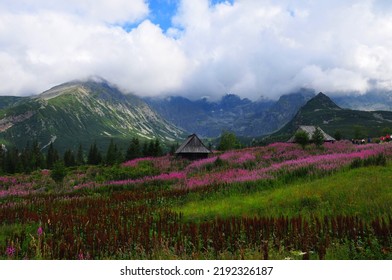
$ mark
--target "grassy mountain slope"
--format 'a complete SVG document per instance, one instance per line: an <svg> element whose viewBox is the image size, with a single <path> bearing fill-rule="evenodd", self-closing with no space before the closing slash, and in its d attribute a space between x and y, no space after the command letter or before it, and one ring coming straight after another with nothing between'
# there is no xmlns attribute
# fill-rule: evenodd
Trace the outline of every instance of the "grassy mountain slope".
<svg viewBox="0 0 392 280"><path fill-rule="evenodd" d="M134 136L144 139L152 139L156 137L164 142L177 140L183 136L182 131L166 121L157 114L143 101L136 96L123 94L120 90L104 81L89 81L85 82L71 82L53 88L36 97L30 98L23 102L0 111L0 139L7 144L14 144L21 148L29 141L38 140L42 148L53 142L60 151L71 147L76 148L80 143L86 148L95 140L99 146L106 146L111 138L124 143Z"/></svg>
<svg viewBox="0 0 392 280"><path fill-rule="evenodd" d="M290 122L286 124L283 128L266 138L267 142L280 141L286 141L291 137L298 127L300 125L313 125L320 126L324 131L333 136L338 131L342 134L344 138L350 139L356 137L366 138L379 136L383 128L392 126L392 112L386 111L375 111L371 112L354 110L347 109L343 109L336 105L330 98L320 92L318 95L306 103L298 112Z"/></svg>
<svg viewBox="0 0 392 280"><path fill-rule="evenodd" d="M13 106L17 103L22 101L26 99L26 97L8 96L1 96L0 99L0 110L3 109Z"/></svg>

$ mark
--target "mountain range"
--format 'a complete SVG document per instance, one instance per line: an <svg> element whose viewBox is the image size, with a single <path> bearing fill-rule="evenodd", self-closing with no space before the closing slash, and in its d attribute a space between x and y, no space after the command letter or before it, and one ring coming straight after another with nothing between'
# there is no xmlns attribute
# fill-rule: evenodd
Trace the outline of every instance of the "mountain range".
<svg viewBox="0 0 392 280"><path fill-rule="evenodd" d="M236 95L232 94L227 94L217 101L210 102L206 99L195 100L193 101L183 97L151 98L146 98L145 101L155 110L166 119L182 129L192 133L196 133L202 137L209 137L211 138L218 137L224 130L234 132L237 136L248 137L255 137L269 134L277 130L293 118L299 108L316 95L313 90L303 89L300 91L281 96L278 101L263 99L256 101L252 101L248 99L243 99Z"/></svg>
<svg viewBox="0 0 392 280"><path fill-rule="evenodd" d="M217 138L225 130L230 131L241 137L285 141L295 130L298 125L318 125L328 133L332 135L338 131L346 138L357 136L377 136L383 128L392 126L392 111L362 111L355 108L392 108L392 94L368 94L360 96L337 96L332 99L321 93L317 95L313 90L305 89L281 96L278 100L261 99L254 101L229 93L219 100L211 101L207 99L191 100L184 97L175 96L162 98L141 98L133 94L125 93L107 81L98 78L85 81L72 81L52 88L38 95L29 97L20 97L4 96L0 97L0 144L13 145L22 148L28 143L37 141L43 150L52 142L60 152L72 147L75 151L80 143L86 150L95 140L100 148L105 148L112 138L124 147L133 136L144 140L158 139L165 143L181 142L188 134L195 133L204 138Z"/></svg>
<svg viewBox="0 0 392 280"><path fill-rule="evenodd" d="M388 91L370 91L364 94L357 94L353 93L344 95L332 95L331 97L335 103L341 107L355 110L368 111L392 111L392 92Z"/></svg>

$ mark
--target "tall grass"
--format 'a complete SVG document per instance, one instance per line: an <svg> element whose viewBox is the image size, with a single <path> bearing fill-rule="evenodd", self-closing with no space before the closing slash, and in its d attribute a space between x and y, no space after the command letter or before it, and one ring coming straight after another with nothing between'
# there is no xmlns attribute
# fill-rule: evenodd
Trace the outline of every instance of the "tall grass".
<svg viewBox="0 0 392 280"><path fill-rule="evenodd" d="M233 191L224 195L212 195L202 200L196 195L184 205L177 207L175 211L182 212L189 220L199 220L212 219L217 216L223 217L238 216L270 216L275 217L284 216L293 217L299 215L304 217L319 216L353 215L366 219L392 214L392 189L390 185L392 168L390 163L387 167L370 167L347 170L325 177L310 181L306 179L286 183L286 180L274 183L272 187L259 186L255 182L253 187L256 191L248 193ZM243 189L242 185L236 189Z"/></svg>

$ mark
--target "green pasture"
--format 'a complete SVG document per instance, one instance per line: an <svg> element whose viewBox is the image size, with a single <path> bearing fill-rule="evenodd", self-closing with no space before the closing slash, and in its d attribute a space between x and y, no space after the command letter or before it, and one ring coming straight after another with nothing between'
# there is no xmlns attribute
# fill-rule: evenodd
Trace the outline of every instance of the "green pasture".
<svg viewBox="0 0 392 280"><path fill-rule="evenodd" d="M186 202L182 205L174 207L176 211L183 213L185 218L191 220L206 220L218 217L226 218L232 216L255 216L276 217L283 216L294 217L300 215L305 217L316 216L356 216L367 219L383 216L389 216L392 212L392 165L390 162L386 167L375 166L343 170L333 175L317 179L301 178L290 183L274 182L272 187L261 187L256 183L248 187L258 189L254 191L247 192L233 191L225 191L221 194L214 194L210 196L202 196L198 195L190 196ZM234 184L226 187L239 190L242 186Z"/></svg>

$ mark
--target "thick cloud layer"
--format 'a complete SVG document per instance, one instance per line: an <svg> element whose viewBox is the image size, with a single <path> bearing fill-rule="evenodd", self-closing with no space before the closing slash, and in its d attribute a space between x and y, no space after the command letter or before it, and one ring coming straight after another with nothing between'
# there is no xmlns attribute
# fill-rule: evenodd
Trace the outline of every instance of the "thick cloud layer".
<svg viewBox="0 0 392 280"><path fill-rule="evenodd" d="M219 96L229 92L256 99L262 95L273 98L301 87L307 87L326 92L365 92L372 89L392 90L392 4L388 1L378 0L316 1L300 0L296 1L240 0L233 1L181 0L172 20L173 26L165 31L151 21L154 11L150 10L148 1L138 0L88 0L84 1L2 0L0 4L0 95L22 95L38 93L60 83L93 75L101 76L128 91L141 95L179 94L192 97L207 96Z"/></svg>

